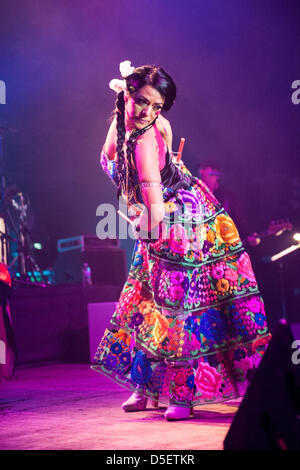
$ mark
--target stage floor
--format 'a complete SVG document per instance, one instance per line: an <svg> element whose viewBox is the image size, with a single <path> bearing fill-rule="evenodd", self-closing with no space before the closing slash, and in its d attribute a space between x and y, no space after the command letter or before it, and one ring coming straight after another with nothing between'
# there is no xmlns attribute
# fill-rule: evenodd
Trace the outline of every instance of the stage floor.
<svg viewBox="0 0 300 470"><path fill-rule="evenodd" d="M219 404L197 407L192 418L186 421L168 422L164 420L163 415L165 410L162 406L155 410L150 402L146 411L126 414L119 405L129 397L129 392L95 371L91 370L89 364L40 364L35 366L17 367L15 379L0 381L0 450L222 450L224 440L241 399Z"/></svg>

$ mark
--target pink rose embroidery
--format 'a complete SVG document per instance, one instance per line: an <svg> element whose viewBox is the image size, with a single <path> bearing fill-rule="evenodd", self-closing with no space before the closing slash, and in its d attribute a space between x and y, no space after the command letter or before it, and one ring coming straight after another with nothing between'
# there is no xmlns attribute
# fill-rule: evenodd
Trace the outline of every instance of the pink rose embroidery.
<svg viewBox="0 0 300 470"><path fill-rule="evenodd" d="M212 367L207 363L201 362L198 366L195 376L195 383L197 390L201 393L204 398L208 400L212 399L219 389L222 379L222 375L218 373L216 369Z"/></svg>

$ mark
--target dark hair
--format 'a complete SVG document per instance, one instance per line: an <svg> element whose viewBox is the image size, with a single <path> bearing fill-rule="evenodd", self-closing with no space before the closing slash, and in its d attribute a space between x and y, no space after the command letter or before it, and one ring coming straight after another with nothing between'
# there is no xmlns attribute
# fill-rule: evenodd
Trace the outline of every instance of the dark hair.
<svg viewBox="0 0 300 470"><path fill-rule="evenodd" d="M118 174L117 178L118 184L118 197L122 193L130 197L134 195L134 177L132 155L134 148L134 142L137 137L146 131L149 127L132 132L128 141L125 156L123 147L125 139L125 111L124 92L120 92L117 97L116 105L117 111L117 145L116 149L118 157ZM145 65L134 69L132 74L126 77L127 90L131 94L137 91L145 85L149 85L156 89L165 99L162 110L168 111L174 103L176 96L176 85L170 76L160 67L153 65Z"/></svg>
<svg viewBox="0 0 300 470"><path fill-rule="evenodd" d="M156 89L165 99L164 106L163 104L162 110L168 111L174 103L176 96L176 86L174 82L170 76L165 72L163 68L153 65L145 65L135 69L131 75L126 78L127 88L130 94L131 94L138 90L144 86L149 85Z"/></svg>

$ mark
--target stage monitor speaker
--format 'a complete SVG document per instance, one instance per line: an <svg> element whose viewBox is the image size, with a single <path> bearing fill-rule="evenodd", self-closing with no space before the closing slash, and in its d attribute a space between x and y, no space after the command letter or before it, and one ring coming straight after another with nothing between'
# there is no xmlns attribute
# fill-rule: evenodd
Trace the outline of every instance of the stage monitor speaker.
<svg viewBox="0 0 300 470"><path fill-rule="evenodd" d="M91 269L92 284L97 285L111 285L122 286L126 280L127 270L125 251L119 247L99 247L95 250L79 251L75 250L60 252L57 257L53 265L53 269L55 273L55 284L77 284L82 282L82 273L83 265L86 261Z"/></svg>
<svg viewBox="0 0 300 470"><path fill-rule="evenodd" d="M291 328L284 320L279 322L266 351L235 416L224 442L224 450L300 450L300 351L298 347L300 343L296 328Z"/></svg>

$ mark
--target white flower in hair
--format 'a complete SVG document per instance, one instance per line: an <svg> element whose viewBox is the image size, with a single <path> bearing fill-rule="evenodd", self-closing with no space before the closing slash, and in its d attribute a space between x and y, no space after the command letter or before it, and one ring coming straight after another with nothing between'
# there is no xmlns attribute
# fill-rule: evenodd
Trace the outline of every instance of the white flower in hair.
<svg viewBox="0 0 300 470"><path fill-rule="evenodd" d="M135 68L136 67L131 66L131 61L130 61L127 60L120 63L120 72L122 77L125 78L132 74Z"/></svg>
<svg viewBox="0 0 300 470"><path fill-rule="evenodd" d="M126 87L126 82L125 80L113 79L112 79L109 84L109 87L114 91L117 93L119 93L123 91L125 91Z"/></svg>

